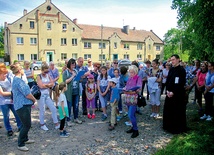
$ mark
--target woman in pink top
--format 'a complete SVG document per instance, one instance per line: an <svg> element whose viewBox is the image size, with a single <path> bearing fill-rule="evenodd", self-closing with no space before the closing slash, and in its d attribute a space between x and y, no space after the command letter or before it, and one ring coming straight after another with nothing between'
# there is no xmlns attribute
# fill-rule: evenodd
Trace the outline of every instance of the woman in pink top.
<svg viewBox="0 0 214 155"><path fill-rule="evenodd" d="M208 64L206 62L202 62L204 63L201 63L201 68L197 73L196 77L193 82L191 86L193 86L195 83L197 87L196 92L196 98L198 102L199 108L199 112L202 112L202 95L205 90L205 80L208 69Z"/></svg>

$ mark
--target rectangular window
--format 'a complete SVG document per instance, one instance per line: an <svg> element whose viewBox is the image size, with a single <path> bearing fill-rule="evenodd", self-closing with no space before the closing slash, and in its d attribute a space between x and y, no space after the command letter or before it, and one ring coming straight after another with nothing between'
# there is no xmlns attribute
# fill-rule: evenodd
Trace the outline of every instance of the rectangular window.
<svg viewBox="0 0 214 155"><path fill-rule="evenodd" d="M23 37L17 37L16 41L17 39L17 44L24 44L24 42Z"/></svg>
<svg viewBox="0 0 214 155"><path fill-rule="evenodd" d="M61 38L61 45L67 45L67 41L66 38Z"/></svg>
<svg viewBox="0 0 214 155"><path fill-rule="evenodd" d="M30 21L30 29L34 29L34 21Z"/></svg>
<svg viewBox="0 0 214 155"><path fill-rule="evenodd" d="M129 54L124 54L124 59L129 59Z"/></svg>
<svg viewBox="0 0 214 155"><path fill-rule="evenodd" d="M67 24L63 24L62 26L62 30L65 30L63 31L67 30Z"/></svg>
<svg viewBox="0 0 214 155"><path fill-rule="evenodd" d="M117 42L114 42L114 49L117 49Z"/></svg>
<svg viewBox="0 0 214 155"><path fill-rule="evenodd" d="M137 58L138 60L142 60L142 55L141 54L137 54Z"/></svg>
<svg viewBox="0 0 214 155"><path fill-rule="evenodd" d="M22 29L22 24L21 25L20 23L19 28Z"/></svg>
<svg viewBox="0 0 214 155"><path fill-rule="evenodd" d="M142 50L142 45L143 44L139 43L137 45L137 50Z"/></svg>
<svg viewBox="0 0 214 155"><path fill-rule="evenodd" d="M51 30L51 22L47 22L47 30Z"/></svg>
<svg viewBox="0 0 214 155"><path fill-rule="evenodd" d="M156 59L160 59L160 55L156 55Z"/></svg>
<svg viewBox="0 0 214 155"><path fill-rule="evenodd" d="M72 58L76 60L78 56L77 53L73 53L72 56Z"/></svg>
<svg viewBox="0 0 214 155"><path fill-rule="evenodd" d="M30 38L30 44L37 44L37 38Z"/></svg>
<svg viewBox="0 0 214 155"><path fill-rule="evenodd" d="M84 60L86 60L90 58L91 58L91 54L84 54Z"/></svg>
<svg viewBox="0 0 214 155"><path fill-rule="evenodd" d="M151 49L151 45L149 43L148 48L150 51Z"/></svg>
<svg viewBox="0 0 214 155"><path fill-rule="evenodd" d="M100 54L99 55L99 60L105 60L105 55L103 54L104 55Z"/></svg>
<svg viewBox="0 0 214 155"><path fill-rule="evenodd" d="M160 51L160 46L156 46L156 51Z"/></svg>
<svg viewBox="0 0 214 155"><path fill-rule="evenodd" d="M72 44L73 46L77 46L77 39L75 38L72 39Z"/></svg>
<svg viewBox="0 0 214 155"><path fill-rule="evenodd" d="M118 60L118 54L113 54L113 60Z"/></svg>
<svg viewBox="0 0 214 155"><path fill-rule="evenodd" d="M67 59L67 53L61 53L61 59L62 61Z"/></svg>
<svg viewBox="0 0 214 155"><path fill-rule="evenodd" d="M124 44L124 49L129 50L129 44Z"/></svg>
<svg viewBox="0 0 214 155"><path fill-rule="evenodd" d="M52 39L47 39L47 45L50 45L48 46L52 45Z"/></svg>
<svg viewBox="0 0 214 155"><path fill-rule="evenodd" d="M84 42L84 48L91 48L91 42Z"/></svg>
<svg viewBox="0 0 214 155"><path fill-rule="evenodd" d="M24 59L24 54L18 54L17 57L18 55L18 60L21 61L25 60Z"/></svg>
<svg viewBox="0 0 214 155"><path fill-rule="evenodd" d="M31 54L31 60L37 60L37 54Z"/></svg>
<svg viewBox="0 0 214 155"><path fill-rule="evenodd" d="M102 43L100 41L99 45L99 49L101 49L103 47L104 50L106 48L106 44L104 42L102 47Z"/></svg>

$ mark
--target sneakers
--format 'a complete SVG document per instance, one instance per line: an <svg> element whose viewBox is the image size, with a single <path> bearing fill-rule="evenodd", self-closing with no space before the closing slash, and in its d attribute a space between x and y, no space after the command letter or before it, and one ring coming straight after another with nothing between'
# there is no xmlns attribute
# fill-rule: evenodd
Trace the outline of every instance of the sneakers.
<svg viewBox="0 0 214 155"><path fill-rule="evenodd" d="M208 114L206 121L211 121L212 119L213 118L209 115Z"/></svg>
<svg viewBox="0 0 214 155"><path fill-rule="evenodd" d="M119 114L122 114L123 112L124 111L119 111Z"/></svg>
<svg viewBox="0 0 214 155"><path fill-rule="evenodd" d="M126 123L125 121L126 126L132 126L132 123L127 121Z"/></svg>
<svg viewBox="0 0 214 155"><path fill-rule="evenodd" d="M205 113L202 117L199 118L202 120L207 119L207 117Z"/></svg>
<svg viewBox="0 0 214 155"><path fill-rule="evenodd" d="M63 130L63 133L69 136L71 134L69 133L65 130Z"/></svg>
<svg viewBox="0 0 214 155"><path fill-rule="evenodd" d="M149 116L152 117L153 117L157 114L153 113Z"/></svg>
<svg viewBox="0 0 214 155"><path fill-rule="evenodd" d="M114 126L110 126L107 128L111 131L115 129L115 127Z"/></svg>
<svg viewBox="0 0 214 155"><path fill-rule="evenodd" d="M42 129L45 131L46 131L50 130L45 126L47 125L42 125L41 128Z"/></svg>
<svg viewBox="0 0 214 155"><path fill-rule="evenodd" d="M127 117L128 116L128 112L125 112L123 116L123 117Z"/></svg>
<svg viewBox="0 0 214 155"><path fill-rule="evenodd" d="M8 131L7 134L9 136L13 136L13 131L11 130L12 131Z"/></svg>
<svg viewBox="0 0 214 155"><path fill-rule="evenodd" d="M78 124L82 124L82 121L77 118L78 119L74 119L74 122Z"/></svg>
<svg viewBox="0 0 214 155"><path fill-rule="evenodd" d="M87 116L90 120L92 118L91 114L88 113Z"/></svg>
<svg viewBox="0 0 214 155"><path fill-rule="evenodd" d="M60 124L59 123L56 127L55 125L55 129L59 129L60 128Z"/></svg>
<svg viewBox="0 0 214 155"><path fill-rule="evenodd" d="M16 147L21 151L28 151L29 149L25 146L18 147L20 146Z"/></svg>
<svg viewBox="0 0 214 155"><path fill-rule="evenodd" d="M60 132L60 137L62 138L66 138L70 136L62 132Z"/></svg>
<svg viewBox="0 0 214 155"><path fill-rule="evenodd" d="M92 117L90 118L95 119L96 115L95 117L95 114L92 114Z"/></svg>
<svg viewBox="0 0 214 155"><path fill-rule="evenodd" d="M158 118L159 116L158 112L157 114L154 115L154 118Z"/></svg>
<svg viewBox="0 0 214 155"><path fill-rule="evenodd" d="M34 140L30 140L29 138L29 140L24 143L27 144L31 144L35 142Z"/></svg>
<svg viewBox="0 0 214 155"><path fill-rule="evenodd" d="M102 119L101 117L102 121L105 121L107 118L107 116L103 114L102 115Z"/></svg>
<svg viewBox="0 0 214 155"><path fill-rule="evenodd" d="M120 121L122 117L120 115L116 116L117 123L118 122Z"/></svg>
<svg viewBox="0 0 214 155"><path fill-rule="evenodd" d="M70 127L75 125L76 124L70 121L67 121L67 126L69 126Z"/></svg>

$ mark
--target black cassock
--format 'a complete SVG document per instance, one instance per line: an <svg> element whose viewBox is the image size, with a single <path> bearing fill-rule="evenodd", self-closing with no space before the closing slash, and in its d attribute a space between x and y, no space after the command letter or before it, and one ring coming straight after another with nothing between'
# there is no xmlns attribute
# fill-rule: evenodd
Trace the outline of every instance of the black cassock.
<svg viewBox="0 0 214 155"><path fill-rule="evenodd" d="M186 131L186 110L185 95L185 91L184 87L186 82L186 72L184 68L182 66L178 65L177 67L172 67L169 71L169 72L166 83L166 90L170 91L168 92L173 92L173 97L169 98L170 97L166 96L163 113L163 129L168 131L169 132L174 134L178 134Z"/></svg>

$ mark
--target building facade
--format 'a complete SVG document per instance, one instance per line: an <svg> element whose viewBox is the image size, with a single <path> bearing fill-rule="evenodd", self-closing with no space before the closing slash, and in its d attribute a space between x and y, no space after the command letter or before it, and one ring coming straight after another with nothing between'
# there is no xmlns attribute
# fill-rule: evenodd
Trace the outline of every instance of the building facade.
<svg viewBox="0 0 214 155"><path fill-rule="evenodd" d="M10 61L18 60L21 61L28 60L32 61L34 60L61 62L65 60L65 59L82 57L86 60L91 57L93 61L109 60L111 61L116 59L145 60L151 60L155 58L163 58L163 42L153 31L137 30L135 28L131 29L127 26L120 28L98 26L90 25L78 24L77 19L72 20L68 17L49 0L46 0L44 3L28 13L25 9L21 18L10 24L5 23L5 31L4 35L5 43L5 53L10 56Z"/></svg>

